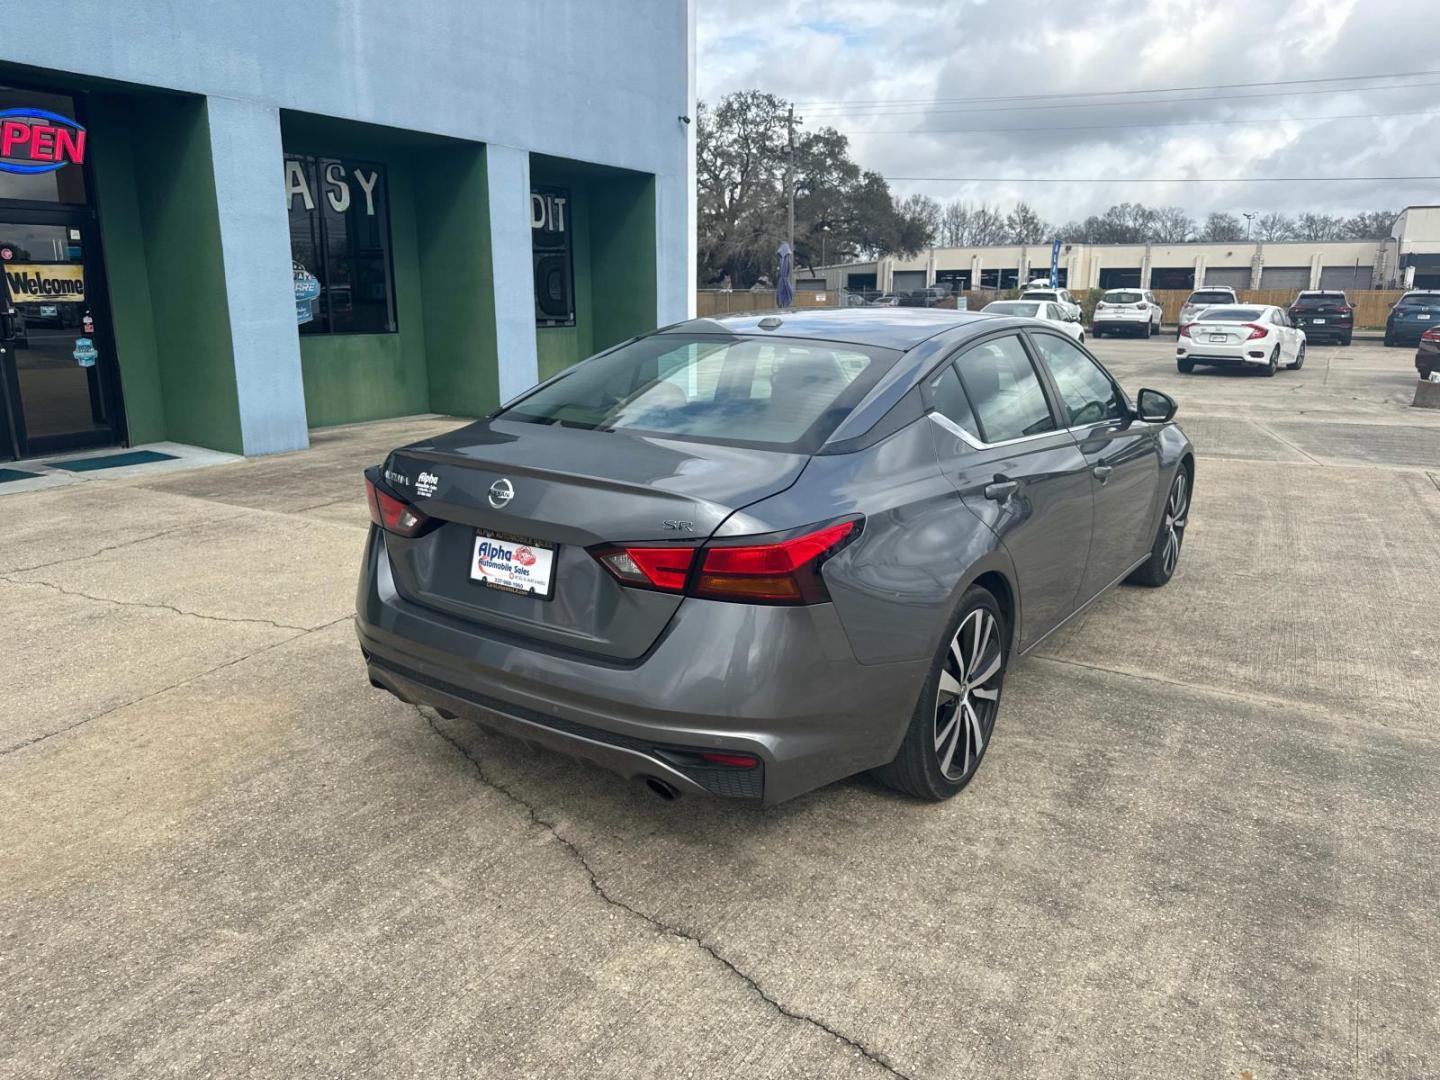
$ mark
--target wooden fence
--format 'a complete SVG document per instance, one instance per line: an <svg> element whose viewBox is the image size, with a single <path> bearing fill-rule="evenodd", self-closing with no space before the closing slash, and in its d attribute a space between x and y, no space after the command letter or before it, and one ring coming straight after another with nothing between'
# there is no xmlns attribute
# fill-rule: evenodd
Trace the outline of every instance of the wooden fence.
<svg viewBox="0 0 1440 1080"><path fill-rule="evenodd" d="M702 290L697 293L697 313L699 317L774 310L776 306L774 292ZM1371 291L1346 291L1347 297L1356 310L1354 324L1357 329L1383 329L1390 309L1404 292L1400 290L1375 290ZM1270 290L1236 290L1240 302L1288 307L1296 297L1297 289L1274 289ZM1154 295L1163 308L1163 322L1173 325L1177 323L1181 306L1193 290L1154 290ZM821 292L804 291L796 293L793 308L820 308L837 306L843 301L843 293L836 291ZM993 300L1017 297L1019 292L972 291L957 294L965 299L970 310L978 311ZM1102 290L1076 293L1076 299L1082 304L1087 324ZM949 307L950 303L942 301L940 306Z"/></svg>

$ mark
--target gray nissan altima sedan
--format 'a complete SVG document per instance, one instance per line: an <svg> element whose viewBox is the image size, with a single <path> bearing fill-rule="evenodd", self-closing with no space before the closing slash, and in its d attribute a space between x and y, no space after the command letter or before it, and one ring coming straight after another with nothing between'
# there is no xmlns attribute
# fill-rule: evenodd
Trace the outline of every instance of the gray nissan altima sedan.
<svg viewBox="0 0 1440 1080"><path fill-rule="evenodd" d="M899 790L927 799L950 798L973 778L995 733L1007 667L1109 587L1122 581L1164 586L1176 570L1189 512L1195 459L1166 394L1144 389L1132 400L1083 346L1041 321L932 309L849 309L691 320L618 345L545 382L478 423L398 450L366 474L372 521L357 595L357 629L372 683L400 697L603 765L667 798L693 793L776 803L865 769Z"/></svg>

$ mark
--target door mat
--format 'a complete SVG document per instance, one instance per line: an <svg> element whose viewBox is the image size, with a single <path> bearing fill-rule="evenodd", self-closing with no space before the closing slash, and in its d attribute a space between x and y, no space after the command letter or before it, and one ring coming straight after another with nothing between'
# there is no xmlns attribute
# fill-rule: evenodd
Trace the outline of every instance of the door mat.
<svg viewBox="0 0 1440 1080"><path fill-rule="evenodd" d="M35 478L38 474L12 469L4 468L0 468L0 483L4 483L19 480Z"/></svg>
<svg viewBox="0 0 1440 1080"><path fill-rule="evenodd" d="M147 450L124 453L75 459L46 463L48 467L74 472L84 472L110 468L130 466L176 459L176 455Z"/></svg>

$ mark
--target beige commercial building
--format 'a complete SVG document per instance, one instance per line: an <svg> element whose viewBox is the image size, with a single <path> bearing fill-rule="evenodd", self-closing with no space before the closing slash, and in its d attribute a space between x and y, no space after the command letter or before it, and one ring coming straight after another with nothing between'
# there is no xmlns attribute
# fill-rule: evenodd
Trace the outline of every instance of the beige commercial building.
<svg viewBox="0 0 1440 1080"><path fill-rule="evenodd" d="M1060 243L1058 283L1072 289L1136 287L1185 290L1200 285L1227 285L1240 289L1374 289L1440 286L1440 206L1410 207L1397 216L1390 238L1362 241L1109 244ZM797 287L860 291L905 292L947 283L953 291L1014 288L1032 279L1050 277L1052 244L1046 244L927 249L916 256L827 266L798 275Z"/></svg>

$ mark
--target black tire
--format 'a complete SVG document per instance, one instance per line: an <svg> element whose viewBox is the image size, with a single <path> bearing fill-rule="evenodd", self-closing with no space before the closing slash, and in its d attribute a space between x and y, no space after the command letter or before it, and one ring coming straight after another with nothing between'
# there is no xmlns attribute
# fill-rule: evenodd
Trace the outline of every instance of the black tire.
<svg viewBox="0 0 1440 1080"><path fill-rule="evenodd" d="M1352 335L1348 333L1341 337L1340 344L1347 347L1351 345L1352 339Z"/></svg>
<svg viewBox="0 0 1440 1080"><path fill-rule="evenodd" d="M953 797L972 780L991 742L1001 698L1009 650L1009 628L995 597L983 587L973 586L966 591L949 623L894 761L872 772L883 784L920 799L940 801ZM955 768L956 755L964 755L960 768ZM965 675L978 673L972 686Z"/></svg>
<svg viewBox="0 0 1440 1080"><path fill-rule="evenodd" d="M1302 343L1296 357L1295 361L1287 365L1288 370L1299 370L1303 365L1306 353L1306 344Z"/></svg>
<svg viewBox="0 0 1440 1080"><path fill-rule="evenodd" d="M1085 332L1082 330L1079 335L1078 338L1079 343L1084 344L1086 340Z"/></svg>
<svg viewBox="0 0 1440 1080"><path fill-rule="evenodd" d="M1193 372L1195 365L1194 361L1189 359L1177 359L1177 368L1180 374L1189 374Z"/></svg>
<svg viewBox="0 0 1440 1080"><path fill-rule="evenodd" d="M1267 377L1272 377L1277 373L1280 348L1278 344L1271 355L1267 366L1262 370L1262 374Z"/></svg>
<svg viewBox="0 0 1440 1080"><path fill-rule="evenodd" d="M1092 327L1092 334L1094 338L1098 340L1103 338L1103 331L1096 327Z"/></svg>
<svg viewBox="0 0 1440 1080"><path fill-rule="evenodd" d="M1149 340L1152 335L1152 324L1147 320L1142 333L1142 338L1145 340Z"/></svg>
<svg viewBox="0 0 1440 1080"><path fill-rule="evenodd" d="M1192 489L1192 475L1188 467L1182 463L1172 482L1149 558L1126 579L1128 583L1151 587L1162 587L1170 581L1178 565L1189 514Z"/></svg>
<svg viewBox="0 0 1440 1080"><path fill-rule="evenodd" d="M1388 348L1395 347L1396 343L1393 337L1389 331L1387 331L1384 336L1383 341L1383 345Z"/></svg>

